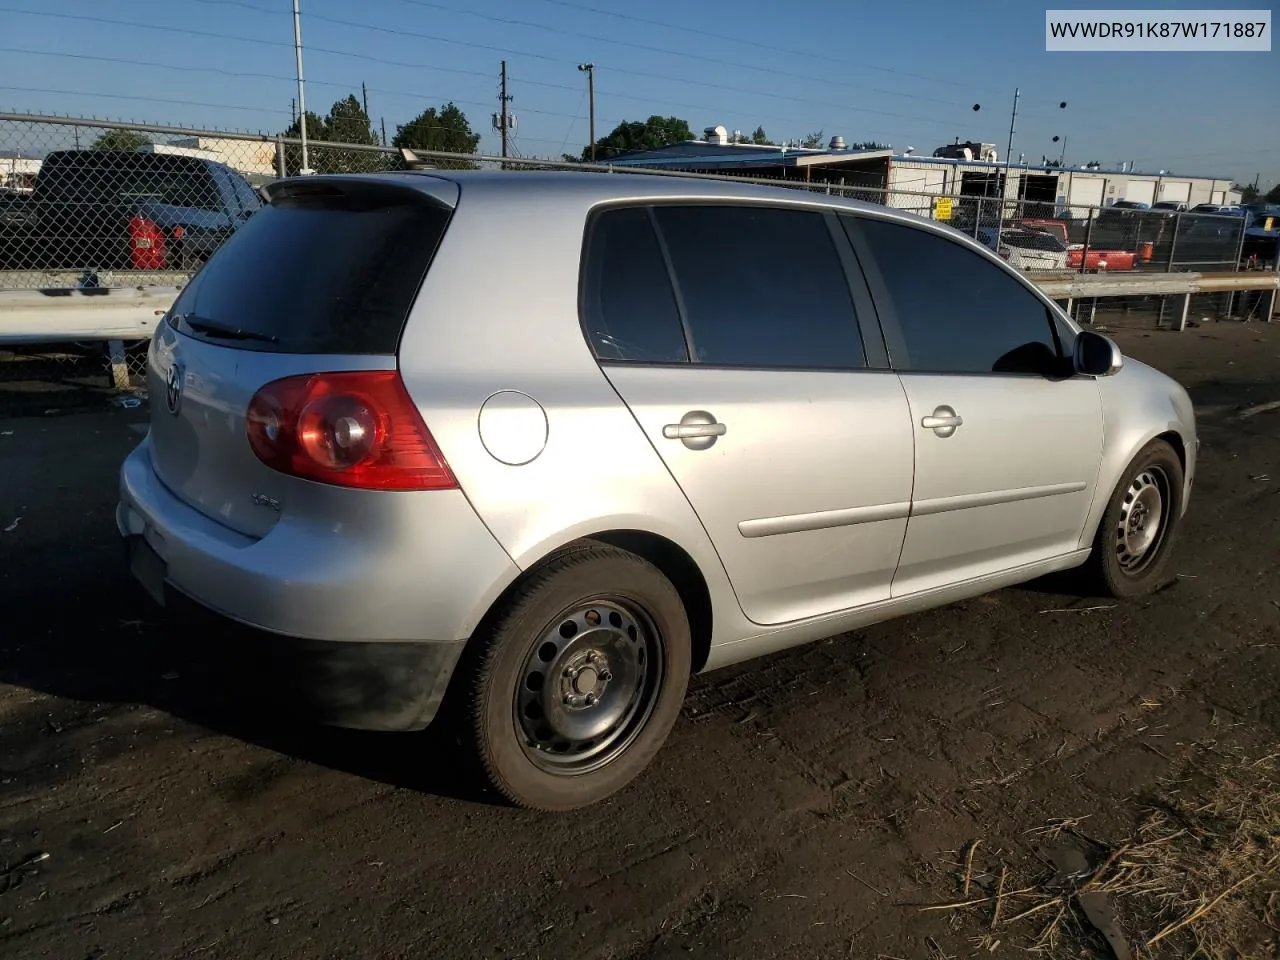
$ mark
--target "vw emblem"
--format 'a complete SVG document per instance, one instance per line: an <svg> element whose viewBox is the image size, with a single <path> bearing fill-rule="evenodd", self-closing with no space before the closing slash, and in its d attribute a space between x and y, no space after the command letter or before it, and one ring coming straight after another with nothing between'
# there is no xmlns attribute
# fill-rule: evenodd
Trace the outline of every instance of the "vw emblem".
<svg viewBox="0 0 1280 960"><path fill-rule="evenodd" d="M181 403L184 380L182 365L176 360L170 367L166 383L166 403L168 411L173 415L177 414Z"/></svg>

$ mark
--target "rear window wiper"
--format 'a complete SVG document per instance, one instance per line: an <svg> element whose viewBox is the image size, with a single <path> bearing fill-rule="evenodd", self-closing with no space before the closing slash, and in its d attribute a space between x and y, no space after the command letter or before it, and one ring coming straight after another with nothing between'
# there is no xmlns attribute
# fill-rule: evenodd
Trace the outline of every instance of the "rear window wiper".
<svg viewBox="0 0 1280 960"><path fill-rule="evenodd" d="M229 326L215 321L190 315L180 315L177 319L186 324L191 330L217 338L247 340L274 343L279 343L279 336Z"/></svg>

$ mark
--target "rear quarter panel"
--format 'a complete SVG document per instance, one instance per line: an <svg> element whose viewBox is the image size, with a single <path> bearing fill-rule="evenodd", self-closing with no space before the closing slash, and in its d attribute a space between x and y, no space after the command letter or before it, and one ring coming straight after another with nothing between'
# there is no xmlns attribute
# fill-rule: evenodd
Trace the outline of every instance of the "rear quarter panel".
<svg viewBox="0 0 1280 960"><path fill-rule="evenodd" d="M400 363L403 379L466 495L491 532L521 569L527 570L557 548L578 538L611 530L639 530L662 536L682 547L697 564L707 582L716 616L712 644L754 632L742 615L718 557L695 513L632 416L599 368L584 339L578 316L579 269L589 201L573 193L517 191L490 185L475 190L463 184L459 205L411 314L401 342ZM514 466L494 458L481 438L480 415L487 399L501 391L513 391L533 399L545 414L545 445L530 461ZM529 436L543 429L528 409L511 422Z"/></svg>

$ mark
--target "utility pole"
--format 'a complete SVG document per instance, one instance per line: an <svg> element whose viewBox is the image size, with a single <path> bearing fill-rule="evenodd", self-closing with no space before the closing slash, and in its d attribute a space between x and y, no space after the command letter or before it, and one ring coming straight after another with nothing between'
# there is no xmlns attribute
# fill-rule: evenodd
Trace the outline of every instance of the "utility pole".
<svg viewBox="0 0 1280 960"><path fill-rule="evenodd" d="M385 116L381 120L381 134L382 144L384 147L387 146L387 136L386 131Z"/></svg>
<svg viewBox="0 0 1280 960"><path fill-rule="evenodd" d="M590 142L589 153L592 163L596 160L595 110L594 95L594 64L589 62L578 65L578 70L587 74L588 84L589 116L589 134Z"/></svg>
<svg viewBox="0 0 1280 960"><path fill-rule="evenodd" d="M369 116L368 106L367 89L366 85L362 80L362 102L363 108L366 118Z"/></svg>
<svg viewBox="0 0 1280 960"><path fill-rule="evenodd" d="M501 155L504 159L508 157L509 125L508 103L512 99L507 92L507 73L506 60L501 60L500 109L500 117L499 121L501 138Z"/></svg>
<svg viewBox="0 0 1280 960"><path fill-rule="evenodd" d="M307 128L305 102L299 0L293 0L293 18L296 72L298 92L298 111L300 122L301 154L301 168L298 172L303 175L308 175L314 172L309 167L307 139Z"/></svg>

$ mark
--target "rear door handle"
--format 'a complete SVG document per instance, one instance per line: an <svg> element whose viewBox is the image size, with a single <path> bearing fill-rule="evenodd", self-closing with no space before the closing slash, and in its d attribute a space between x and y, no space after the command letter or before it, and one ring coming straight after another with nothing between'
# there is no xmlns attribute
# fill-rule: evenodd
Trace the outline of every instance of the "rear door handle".
<svg viewBox="0 0 1280 960"><path fill-rule="evenodd" d="M925 429L933 430L937 436L944 438L949 437L954 434L956 429L963 424L963 418L957 414L955 410L948 406L943 405L936 408L932 414L921 419L921 426Z"/></svg>
<svg viewBox="0 0 1280 960"><path fill-rule="evenodd" d="M705 411L695 410L685 414L679 423L663 425L662 432L664 438L682 441L687 448L697 450L706 449L713 445L719 437L727 434L727 426L723 423L717 422L713 415Z"/></svg>
<svg viewBox="0 0 1280 960"><path fill-rule="evenodd" d="M718 422L711 424L669 424L664 426L663 434L666 439L673 439L708 438L723 436L727 431L726 425Z"/></svg>

